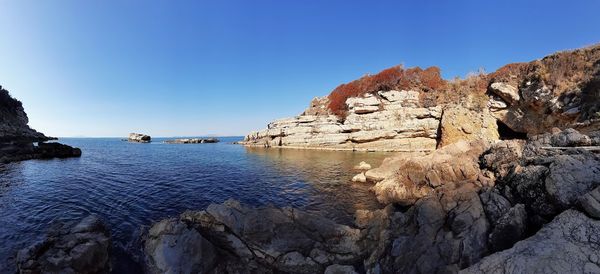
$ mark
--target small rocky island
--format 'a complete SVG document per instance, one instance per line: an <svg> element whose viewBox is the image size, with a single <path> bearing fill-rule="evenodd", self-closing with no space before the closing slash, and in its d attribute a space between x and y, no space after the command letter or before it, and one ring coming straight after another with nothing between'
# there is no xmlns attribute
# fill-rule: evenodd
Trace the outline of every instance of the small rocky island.
<svg viewBox="0 0 600 274"><path fill-rule="evenodd" d="M128 136L128 137L127 141L131 142L144 143L150 143L151 141L151 136L143 134L137 133L130 133Z"/></svg>
<svg viewBox="0 0 600 274"><path fill-rule="evenodd" d="M247 135L243 144L251 146L322 149L407 151L385 159L378 168L366 163L357 164L355 184L369 184L383 209L356 211L354 224L346 225L295 208L251 207L232 200L210 205L205 210L191 210L155 223L141 237L141 264L147 273L507 273L600 273L600 101L600 49L599 45L554 54L533 62L510 64L494 72L453 81L443 80L437 67L428 69L395 67L340 86L327 97L315 99L302 115L269 123L267 129ZM83 224L64 228L58 237L50 235L42 248L25 248L19 257L19 271L23 273L80 269L81 264L91 271L108 269L104 236L96 220L84 218ZM79 245L68 245L64 239L82 239ZM61 262L58 270L45 262ZM84 239L81 231L91 231ZM68 255L64 247L72 248Z"/></svg>
<svg viewBox="0 0 600 274"><path fill-rule="evenodd" d="M0 163L33 159L81 157L81 149L54 142L47 142L57 138L48 137L28 126L28 119L21 102L11 97L8 91L4 89L0 85Z"/></svg>
<svg viewBox="0 0 600 274"><path fill-rule="evenodd" d="M166 143L171 144L196 144L213 143L217 143L220 141L216 138L184 138L182 139L177 139L163 141Z"/></svg>

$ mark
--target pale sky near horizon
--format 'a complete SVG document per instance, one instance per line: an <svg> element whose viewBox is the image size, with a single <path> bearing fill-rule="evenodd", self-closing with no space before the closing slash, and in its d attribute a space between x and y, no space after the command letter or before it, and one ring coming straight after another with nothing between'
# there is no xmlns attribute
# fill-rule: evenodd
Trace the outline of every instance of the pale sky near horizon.
<svg viewBox="0 0 600 274"><path fill-rule="evenodd" d="M533 60L556 51L576 48L600 42L600 0L549 1L356 1L342 0L320 1L239 0L207 1L89 1L67 0L45 1L21 0L0 0L0 84L23 102L32 127L50 136L122 137L131 132L141 132L156 136L243 135L252 130L264 128L270 120L302 113L312 97L325 95L338 85L398 64L423 67L438 65L445 77L463 76L480 68L490 72L507 63Z"/></svg>

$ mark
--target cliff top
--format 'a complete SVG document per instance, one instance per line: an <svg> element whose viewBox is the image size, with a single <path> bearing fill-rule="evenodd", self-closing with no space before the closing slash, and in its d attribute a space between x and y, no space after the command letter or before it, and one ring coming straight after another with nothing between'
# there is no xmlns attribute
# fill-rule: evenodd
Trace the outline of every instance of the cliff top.
<svg viewBox="0 0 600 274"><path fill-rule="evenodd" d="M501 82L520 88L533 82L552 91L554 96L567 96L574 93L588 92L590 96L597 96L592 90L597 90L600 85L600 43L584 48L554 53L541 59L526 63L514 63L506 65L489 74L481 73L469 76L464 79L445 80L441 77L440 68L436 67L431 67L424 69L418 67L406 68L399 66L391 67L373 75L367 75L353 81L338 86L327 96L328 100L327 107L329 112L343 118L347 113L346 100L351 97L356 97L366 94L375 94L382 90L414 90L422 92L419 98L421 105L425 107L448 103L463 103L465 99L470 96L472 100L469 106L483 107L487 100L484 96L488 91L492 83ZM582 108L582 118L587 119L597 111L600 106L595 102L588 101Z"/></svg>

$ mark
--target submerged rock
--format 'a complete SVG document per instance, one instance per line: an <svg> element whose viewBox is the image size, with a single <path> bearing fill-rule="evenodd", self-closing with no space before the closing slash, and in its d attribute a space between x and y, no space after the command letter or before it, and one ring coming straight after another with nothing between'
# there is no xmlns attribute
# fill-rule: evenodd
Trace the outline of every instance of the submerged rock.
<svg viewBox="0 0 600 274"><path fill-rule="evenodd" d="M98 218L94 216L88 216L77 223L72 225L64 224L56 228L49 232L47 237L41 242L18 252L17 258L18 272L21 273L110 273L110 257L111 241L108 230Z"/></svg>
<svg viewBox="0 0 600 274"><path fill-rule="evenodd" d="M143 134L137 133L130 133L127 140L130 142L148 143L151 142L151 136Z"/></svg>

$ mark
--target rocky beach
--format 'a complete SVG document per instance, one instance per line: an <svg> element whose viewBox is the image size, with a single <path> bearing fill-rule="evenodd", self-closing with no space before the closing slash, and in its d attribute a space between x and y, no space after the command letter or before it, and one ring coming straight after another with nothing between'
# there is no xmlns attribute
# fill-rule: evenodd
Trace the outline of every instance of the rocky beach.
<svg viewBox="0 0 600 274"><path fill-rule="evenodd" d="M381 208L356 210L353 223L340 223L317 213L295 208L270 205L251 206L232 199L198 210L190 209L142 228L137 263L147 273L551 273L600 273L600 247L597 239L600 232L600 63L600 45L559 52L531 62L509 64L492 73L481 73L462 79L444 80L436 66L427 69L394 67L339 86L328 96L315 98L301 115L269 122L266 129L250 133L239 143L251 149L305 149L368 152L397 152L378 165L358 161L349 184L367 185ZM77 222L63 223L50 231L42 242L19 251L16 261L18 273L106 273L111 271L111 236L101 218L91 215ZM45 143L49 138L27 126L27 117L20 103L1 90L0 96L2 161L81 156L80 150L55 143ZM218 139L176 139L166 143L215 143ZM150 142L150 136L131 133L128 140L133 142Z"/></svg>

